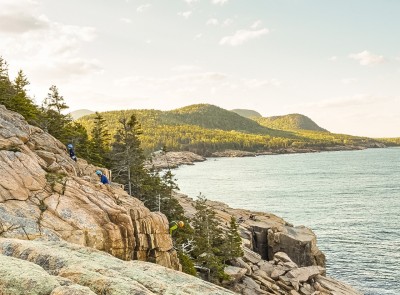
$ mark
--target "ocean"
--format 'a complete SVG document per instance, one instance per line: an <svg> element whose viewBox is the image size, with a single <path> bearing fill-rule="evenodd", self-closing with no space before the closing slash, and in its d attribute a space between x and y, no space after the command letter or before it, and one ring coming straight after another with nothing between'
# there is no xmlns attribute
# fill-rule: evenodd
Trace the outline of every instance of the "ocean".
<svg viewBox="0 0 400 295"><path fill-rule="evenodd" d="M312 229L317 236L317 245L327 256L327 275L347 283L368 295L400 295L400 148L386 148L355 151L346 151L249 157L245 158L209 158L206 162L197 163L193 166L183 166L173 171L181 192L195 198L200 192L209 199L224 202L234 208L241 208L272 213L295 225L303 225Z"/></svg>

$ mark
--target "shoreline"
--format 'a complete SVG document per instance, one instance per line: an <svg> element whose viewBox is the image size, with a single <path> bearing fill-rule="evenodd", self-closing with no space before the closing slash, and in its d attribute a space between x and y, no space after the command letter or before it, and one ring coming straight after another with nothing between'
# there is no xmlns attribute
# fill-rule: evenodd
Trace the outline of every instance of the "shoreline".
<svg viewBox="0 0 400 295"><path fill-rule="evenodd" d="M268 156L294 154L296 154L330 152L343 151L358 151L373 148L386 148L388 147L382 144L381 146L367 146L369 147L361 146L341 146L327 147L323 149L313 149L309 148L305 149L284 148L273 151L251 152L240 150L228 150L212 153L208 156L204 156L188 151L173 151L165 153L158 152L152 154L151 160L146 163L145 167L148 169L164 170L165 169L174 169L184 165L193 165L197 162L203 162L209 159L222 158L236 158L247 157Z"/></svg>
<svg viewBox="0 0 400 295"><path fill-rule="evenodd" d="M309 228L302 225L296 227L282 218L272 213L231 207L226 203L219 201L207 200L207 205L213 209L221 223L221 227L226 230L232 215L237 221L244 251L244 256L233 261L232 265L227 267L235 280L229 289L244 294L277 294L272 291L281 289L289 293L284 294L310 294L332 295L336 294L347 295L360 295L365 294L347 283L326 275L326 261L325 254L318 247L316 234ZM195 201L193 197L174 191L173 195L184 209L185 217L192 218L195 213L194 205ZM310 271L314 273L302 282L286 278L289 272L293 272L310 274ZM261 293L265 286L272 293ZM279 258L285 256L284 261Z"/></svg>

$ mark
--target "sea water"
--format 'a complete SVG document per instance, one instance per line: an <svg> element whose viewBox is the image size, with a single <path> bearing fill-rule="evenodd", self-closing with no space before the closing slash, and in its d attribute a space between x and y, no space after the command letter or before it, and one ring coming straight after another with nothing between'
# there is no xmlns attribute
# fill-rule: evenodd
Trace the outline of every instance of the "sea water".
<svg viewBox="0 0 400 295"><path fill-rule="evenodd" d="M327 275L347 283L368 295L400 295L400 148L385 148L364 150L249 157L245 158L210 158L206 161L192 166L184 166L174 170L181 192L193 197L201 193L211 200L222 201L234 208L241 208L272 213L295 225L304 225L312 229L317 236L317 245L327 256Z"/></svg>

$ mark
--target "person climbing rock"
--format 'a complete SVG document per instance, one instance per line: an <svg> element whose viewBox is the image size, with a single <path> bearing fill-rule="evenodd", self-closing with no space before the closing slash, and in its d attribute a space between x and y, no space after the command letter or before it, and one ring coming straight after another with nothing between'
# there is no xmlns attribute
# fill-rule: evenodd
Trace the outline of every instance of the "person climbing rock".
<svg viewBox="0 0 400 295"><path fill-rule="evenodd" d="M109 184L109 182L108 178L104 175L102 171L98 170L97 169L96 173L100 178L100 182L103 184Z"/></svg>
<svg viewBox="0 0 400 295"><path fill-rule="evenodd" d="M77 158L75 154L74 149L72 144L68 144L67 146L71 159L75 161L76 162L77 162Z"/></svg>

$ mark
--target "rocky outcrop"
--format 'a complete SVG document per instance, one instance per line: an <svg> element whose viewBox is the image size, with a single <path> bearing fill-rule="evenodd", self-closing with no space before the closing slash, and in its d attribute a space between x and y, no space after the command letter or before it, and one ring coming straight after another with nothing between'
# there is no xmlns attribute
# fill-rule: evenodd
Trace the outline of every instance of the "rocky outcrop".
<svg viewBox="0 0 400 295"><path fill-rule="evenodd" d="M266 261L256 254L251 251L246 250L243 258L237 259L232 263L236 265L235 272L236 276L245 273L240 280L236 280L233 286L231 282L231 288L242 294L272 294L276 295L280 294L297 295L360 295L360 293L349 286L332 279L324 276L325 269L319 266L300 267L292 261L286 253L281 252L277 252L271 261ZM250 273L247 269L251 269Z"/></svg>
<svg viewBox="0 0 400 295"><path fill-rule="evenodd" d="M191 152L184 151L170 152L166 152L158 151L160 152L153 153L150 161L146 163L146 168L150 168L154 167L158 169L166 169L175 168L182 165L192 165L196 162L201 162L206 160L206 158Z"/></svg>
<svg viewBox="0 0 400 295"><path fill-rule="evenodd" d="M0 237L14 238L32 240L41 237L56 241L62 240L104 251L124 260L135 259L154 262L170 268L179 269L180 265L168 231L168 221L163 214L151 212L138 200L128 195L119 186L105 186L99 183L94 172L97 168L80 159L76 163L70 159L63 144L41 129L28 125L23 117L0 106L0 172L2 176L0 180Z"/></svg>
<svg viewBox="0 0 400 295"><path fill-rule="evenodd" d="M160 266L140 261L122 261L104 252L61 241L48 241L38 240L32 241L0 238L0 294L9 295L105 295L128 295L135 294L139 295L156 294L205 294L222 295L235 294L227 290L189 275Z"/></svg>
<svg viewBox="0 0 400 295"><path fill-rule="evenodd" d="M252 157L256 156L256 153L252 152L245 151L239 150L226 150L222 151L215 152L210 156L215 157Z"/></svg>
<svg viewBox="0 0 400 295"><path fill-rule="evenodd" d="M224 271L231 276L231 280L224 282L230 289L241 294L269 294L308 295L357 295L361 294L349 286L330 278L325 277L325 256L317 247L315 234L309 229L303 226L295 227L284 220L272 214L239 209L234 209L223 203L214 201L207 201L208 205L213 208L222 226L228 225L232 215L239 223L239 230L242 238L244 254L243 258L236 258ZM175 196L183 207L187 216L192 217L195 212L193 199L175 192Z"/></svg>
<svg viewBox="0 0 400 295"><path fill-rule="evenodd" d="M278 252L285 252L294 262L300 266L308 266L315 265L325 267L325 256L317 247L315 234L309 229L303 226L293 226L281 218L269 213L259 212L254 212L242 209L234 209L223 203L214 201L207 201L207 204L212 207L215 211L222 224L229 224L232 215L240 222L240 230L243 241L248 248L260 254L262 259L269 260ZM192 217L195 212L193 199L175 192L175 196L183 207L187 216Z"/></svg>

